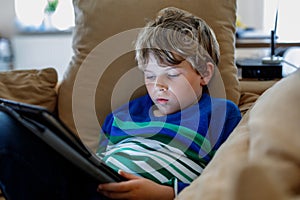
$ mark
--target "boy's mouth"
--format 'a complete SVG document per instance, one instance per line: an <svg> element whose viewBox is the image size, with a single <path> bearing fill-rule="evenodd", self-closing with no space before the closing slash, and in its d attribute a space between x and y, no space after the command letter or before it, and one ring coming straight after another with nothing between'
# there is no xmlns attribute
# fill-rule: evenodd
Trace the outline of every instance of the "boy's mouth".
<svg viewBox="0 0 300 200"><path fill-rule="evenodd" d="M157 98L156 101L157 103L162 104L166 104L169 100L164 98Z"/></svg>

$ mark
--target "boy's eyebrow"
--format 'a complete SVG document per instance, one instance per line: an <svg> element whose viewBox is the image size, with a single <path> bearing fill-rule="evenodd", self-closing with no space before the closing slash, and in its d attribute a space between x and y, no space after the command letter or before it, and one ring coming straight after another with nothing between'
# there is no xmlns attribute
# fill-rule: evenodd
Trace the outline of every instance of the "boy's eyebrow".
<svg viewBox="0 0 300 200"><path fill-rule="evenodd" d="M176 66L172 67L174 66L170 67L172 66L167 66L163 68L166 68L165 71L169 71L175 68L176 69L181 67ZM143 72L145 73L146 72L153 73L153 71L151 70L144 69Z"/></svg>
<svg viewBox="0 0 300 200"><path fill-rule="evenodd" d="M143 72L152 72L150 70L144 69Z"/></svg>
<svg viewBox="0 0 300 200"><path fill-rule="evenodd" d="M167 71L170 70L174 69L175 67L175 69L180 68L182 67L179 66L160 66L166 69ZM146 72L152 72L152 71L147 69L146 67L143 71Z"/></svg>

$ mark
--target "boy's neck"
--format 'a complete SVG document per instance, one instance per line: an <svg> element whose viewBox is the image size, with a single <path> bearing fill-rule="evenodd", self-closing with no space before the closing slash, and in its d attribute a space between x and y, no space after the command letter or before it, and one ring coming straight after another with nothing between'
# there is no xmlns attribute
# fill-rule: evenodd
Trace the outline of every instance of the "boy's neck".
<svg viewBox="0 0 300 200"><path fill-rule="evenodd" d="M153 115L156 117L161 117L165 116L165 115L161 113L159 109L156 107L153 111Z"/></svg>

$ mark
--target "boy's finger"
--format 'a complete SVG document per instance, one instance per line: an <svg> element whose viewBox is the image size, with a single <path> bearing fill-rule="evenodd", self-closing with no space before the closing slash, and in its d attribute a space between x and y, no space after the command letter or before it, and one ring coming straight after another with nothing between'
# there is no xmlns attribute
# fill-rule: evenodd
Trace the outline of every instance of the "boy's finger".
<svg viewBox="0 0 300 200"><path fill-rule="evenodd" d="M141 177L131 174L121 170L119 170L118 173L129 180L132 179L136 179L141 178Z"/></svg>
<svg viewBox="0 0 300 200"><path fill-rule="evenodd" d="M103 184L99 184L97 190L99 192L125 192L129 191L129 190L126 184L123 184L126 182L123 182L119 183L111 183Z"/></svg>

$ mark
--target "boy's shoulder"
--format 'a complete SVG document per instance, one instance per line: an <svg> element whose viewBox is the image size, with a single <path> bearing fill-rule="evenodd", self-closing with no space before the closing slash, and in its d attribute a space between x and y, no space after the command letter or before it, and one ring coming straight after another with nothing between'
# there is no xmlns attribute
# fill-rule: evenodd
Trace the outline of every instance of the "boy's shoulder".
<svg viewBox="0 0 300 200"><path fill-rule="evenodd" d="M237 105L232 101L228 99L224 98L213 97L207 94L206 94L204 98L206 99L204 100L207 104L208 101L210 105L212 110L222 110L227 112L225 113L235 113L239 114L240 112L240 111Z"/></svg>

